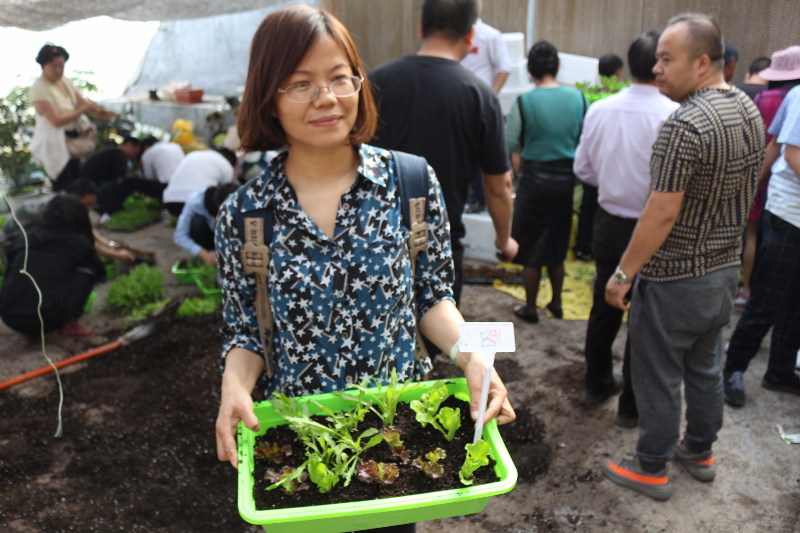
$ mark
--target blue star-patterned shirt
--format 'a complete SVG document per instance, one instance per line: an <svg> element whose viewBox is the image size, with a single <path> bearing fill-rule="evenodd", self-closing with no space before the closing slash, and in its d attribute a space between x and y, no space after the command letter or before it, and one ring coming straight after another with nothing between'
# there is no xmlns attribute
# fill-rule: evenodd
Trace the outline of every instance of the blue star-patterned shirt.
<svg viewBox="0 0 800 533"><path fill-rule="evenodd" d="M265 372L257 382L267 396L275 391L294 396L341 390L367 376L387 378L392 369L396 369L401 380L419 379L432 368L429 358L414 362L414 284L416 288L417 317L422 317L437 301L452 299L453 267L448 220L441 188L429 165L430 185L426 202L426 220L428 224L428 247L418 255L414 281L407 244L408 230L403 224L398 184L390 152L363 144L359 148L360 162L354 184L340 199L333 238L328 238L302 210L284 171L285 153L276 157L268 170L250 184L240 211L244 213L270 206L274 215L270 266L267 285L275 322L275 377L268 379ZM237 208L234 194L220 207L216 229L216 253L222 279L224 328L223 367L227 353L234 347L243 348L264 357L255 311L255 276L244 274L240 256L242 242L233 213Z"/></svg>

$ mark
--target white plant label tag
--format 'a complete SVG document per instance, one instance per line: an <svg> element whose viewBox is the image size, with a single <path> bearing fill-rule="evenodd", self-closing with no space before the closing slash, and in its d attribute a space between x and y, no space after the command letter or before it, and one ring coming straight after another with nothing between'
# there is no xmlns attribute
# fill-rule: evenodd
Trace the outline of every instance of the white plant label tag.
<svg viewBox="0 0 800 533"><path fill-rule="evenodd" d="M468 322L459 324L459 343L460 351L465 352L480 352L485 353L490 352L494 353L501 352L515 352L515 346L514 326L512 322Z"/></svg>

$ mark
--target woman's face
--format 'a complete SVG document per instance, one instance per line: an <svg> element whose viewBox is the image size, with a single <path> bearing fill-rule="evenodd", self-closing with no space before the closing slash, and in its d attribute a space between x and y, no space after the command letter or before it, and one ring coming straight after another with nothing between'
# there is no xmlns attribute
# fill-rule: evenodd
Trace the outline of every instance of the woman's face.
<svg viewBox="0 0 800 533"><path fill-rule="evenodd" d="M44 76L51 82L57 82L63 75L66 59L62 56L59 56L42 66Z"/></svg>
<svg viewBox="0 0 800 533"><path fill-rule="evenodd" d="M318 97L311 102L297 103L289 101L284 93L276 93L275 98L276 115L283 128L290 147L329 148L349 144L349 135L357 119L359 93L344 97L335 97L327 89L328 85L338 78L357 75L353 72L344 50L329 36L325 35L312 46L291 75L281 85L282 90L295 83L305 82L315 84L321 87Z"/></svg>

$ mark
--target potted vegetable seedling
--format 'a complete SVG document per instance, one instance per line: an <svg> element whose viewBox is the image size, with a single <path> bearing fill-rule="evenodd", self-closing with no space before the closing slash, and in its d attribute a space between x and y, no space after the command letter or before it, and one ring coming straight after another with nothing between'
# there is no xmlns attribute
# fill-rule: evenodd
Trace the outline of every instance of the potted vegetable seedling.
<svg viewBox="0 0 800 533"><path fill-rule="evenodd" d="M464 380L399 384L395 373L387 385L371 386L365 380L344 392L292 398L276 394L270 401L257 403L254 410L262 428L257 434L240 425L238 432L239 458L239 511L246 521L262 525L269 532L305 532L330 533L373 528L480 512L492 496L508 492L515 485L517 473L493 421L484 427L482 440L472 445L472 427L467 408L459 409L457 405L470 397ZM277 464L255 454L258 442L261 447L273 451L290 443L293 453ZM421 488L421 492L391 496L402 487ZM368 494L368 500L356 501L346 495L353 491ZM272 509L260 502L274 498L284 502ZM272 435L287 435L288 442L274 441ZM298 502L314 502L295 507L287 506ZM346 503L324 503L338 500Z"/></svg>

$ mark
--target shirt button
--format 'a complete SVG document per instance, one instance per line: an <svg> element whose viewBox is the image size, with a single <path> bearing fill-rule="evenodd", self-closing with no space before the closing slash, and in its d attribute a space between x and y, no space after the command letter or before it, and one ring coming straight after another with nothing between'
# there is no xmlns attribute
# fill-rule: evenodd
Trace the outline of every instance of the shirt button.
<svg viewBox="0 0 800 533"><path fill-rule="evenodd" d="M345 379L346 383L351 383L353 382L353 378L350 376L346 376Z"/></svg>
<svg viewBox="0 0 800 533"><path fill-rule="evenodd" d="M350 335L349 332L343 332L342 334L342 338L347 339L349 339Z"/></svg>
<svg viewBox="0 0 800 533"><path fill-rule="evenodd" d="M348 210L350 209L350 207L349 203L346 202L342 205L343 209Z"/></svg>

